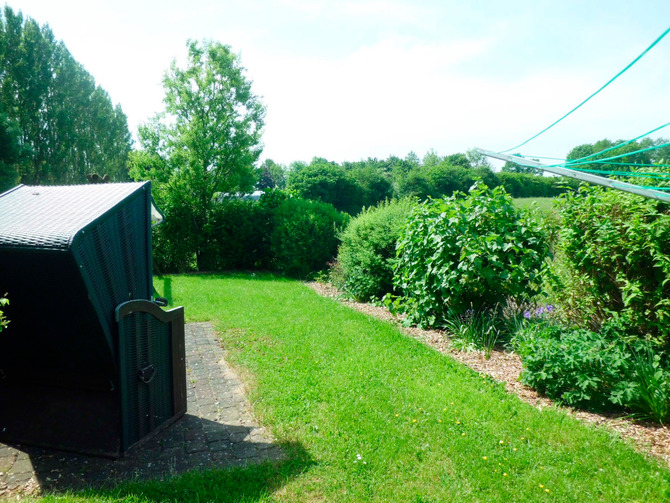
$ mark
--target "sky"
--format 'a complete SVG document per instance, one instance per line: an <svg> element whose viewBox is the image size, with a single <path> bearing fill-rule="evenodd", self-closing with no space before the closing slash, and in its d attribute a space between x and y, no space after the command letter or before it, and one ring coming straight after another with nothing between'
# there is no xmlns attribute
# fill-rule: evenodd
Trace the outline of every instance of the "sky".
<svg viewBox="0 0 670 503"><path fill-rule="evenodd" d="M263 158L287 165L293 161L309 161L315 156L338 162L426 153L431 149L443 156L478 147L498 152L516 146L561 117L622 70L670 26L670 0L560 0L456 0L188 0L7 0L6 5L48 26L126 114L131 132L136 135L137 126L163 110L162 77L173 59L184 64L187 40L214 40L228 45L239 55L253 90L267 107ZM604 139L631 139L670 121L670 34L647 55L581 109L517 151L529 156L564 157L574 146ZM650 136L670 137L670 126Z"/></svg>

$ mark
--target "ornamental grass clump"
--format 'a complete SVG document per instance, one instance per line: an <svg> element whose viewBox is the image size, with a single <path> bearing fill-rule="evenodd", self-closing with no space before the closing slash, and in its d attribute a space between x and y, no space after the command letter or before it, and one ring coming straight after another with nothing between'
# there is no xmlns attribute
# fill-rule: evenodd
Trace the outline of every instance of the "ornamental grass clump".
<svg viewBox="0 0 670 503"><path fill-rule="evenodd" d="M394 270L394 285L401 295L393 304L408 315L408 322L424 326L444 326L450 316L472 309L477 312L489 311L510 297L522 301L531 297L538 291L542 266L548 254L548 243L543 225L531 219L527 212L516 209L511 198L501 186L491 189L479 182L472 187L467 195L459 192L450 197L428 201L414 208L397 244L397 264Z"/></svg>

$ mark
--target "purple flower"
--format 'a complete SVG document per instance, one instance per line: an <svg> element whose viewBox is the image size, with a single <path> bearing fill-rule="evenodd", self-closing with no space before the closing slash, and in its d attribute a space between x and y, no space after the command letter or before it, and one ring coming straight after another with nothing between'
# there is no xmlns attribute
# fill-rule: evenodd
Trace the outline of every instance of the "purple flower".
<svg viewBox="0 0 670 503"><path fill-rule="evenodd" d="M524 317L525 319L529 319L531 318L531 314L530 311L525 311L524 313Z"/></svg>
<svg viewBox="0 0 670 503"><path fill-rule="evenodd" d="M547 312L551 313L552 311L553 313L553 305L547 305L546 308Z"/></svg>
<svg viewBox="0 0 670 503"><path fill-rule="evenodd" d="M545 308L541 306L541 307L538 308L536 312L537 316L542 316L545 311Z"/></svg>

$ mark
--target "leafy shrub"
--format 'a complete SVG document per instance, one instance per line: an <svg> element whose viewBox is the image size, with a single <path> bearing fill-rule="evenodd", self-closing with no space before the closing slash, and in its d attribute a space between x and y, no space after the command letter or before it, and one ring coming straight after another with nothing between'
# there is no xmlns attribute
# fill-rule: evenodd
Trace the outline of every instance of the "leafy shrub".
<svg viewBox="0 0 670 503"><path fill-rule="evenodd" d="M523 360L522 382L553 398L569 405L601 410L625 407L634 412L638 417L653 419L660 422L670 420L670 376L664 354L656 350L653 345L640 340L628 345L619 334L620 326L616 323L606 325L600 334L586 329L565 329L554 323L529 323L514 336L513 344Z"/></svg>
<svg viewBox="0 0 670 503"><path fill-rule="evenodd" d="M550 283L554 295L561 304L571 323L598 331L603 322L615 317L622 323L623 332L631 336L643 337L649 335L668 345L670 332L670 212L665 204L633 195L592 186L582 186L577 193L567 193L559 199L561 223Z"/></svg>
<svg viewBox="0 0 670 503"><path fill-rule="evenodd" d="M291 198L283 201L276 209L274 213L274 227L271 237L271 251L273 268L288 275L305 278L311 272L323 270L336 254L339 242L338 233L345 226L349 219L348 215L339 212L330 204L295 198Z"/></svg>
<svg viewBox="0 0 670 503"><path fill-rule="evenodd" d="M349 176L359 185L360 200L363 207L371 207L393 197L393 185L382 171L372 166L365 166L356 168L350 171Z"/></svg>
<svg viewBox="0 0 670 503"><path fill-rule="evenodd" d="M519 332L515 337L515 346L523 361L522 382L553 398L570 405L581 406L603 409L612 408L612 404L609 399L615 385L623 376L628 354L625 350L625 346L621 341L609 340L601 334L584 329L564 329L558 325L550 324L533 324Z"/></svg>
<svg viewBox="0 0 670 503"><path fill-rule="evenodd" d="M414 208L409 218L407 226L399 238L397 248L398 261L394 273L394 285L403 294L398 303L408 314L408 321L422 325L443 325L450 312L462 313L469 309L484 311L504 302L509 297L522 299L534 294L540 278L540 270L547 253L547 244L542 226L530 220L527 214L516 209L510 197L500 186L492 190L478 182L471 189L469 195L458 193L451 197L429 201Z"/></svg>
<svg viewBox="0 0 670 503"><path fill-rule="evenodd" d="M193 234L201 232L202 226L198 224L196 216L186 204L180 204L175 200L171 200L159 206L165 215L165 221L152 230L152 247L154 272L161 274L176 272L180 273L197 270L196 253L196 247L194 243Z"/></svg>
<svg viewBox="0 0 670 503"><path fill-rule="evenodd" d="M385 202L376 207L365 210L350 222L340 237L342 242L337 255L338 274L342 279L340 287L357 299L366 301L372 298L380 298L393 291L393 262L395 258L396 242L405 225L411 209L415 203L410 199L404 199L399 201Z"/></svg>

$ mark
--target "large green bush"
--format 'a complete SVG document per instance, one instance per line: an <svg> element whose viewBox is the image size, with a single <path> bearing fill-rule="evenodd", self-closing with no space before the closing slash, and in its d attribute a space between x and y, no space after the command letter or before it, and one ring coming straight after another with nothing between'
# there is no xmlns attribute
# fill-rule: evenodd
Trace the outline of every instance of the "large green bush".
<svg viewBox="0 0 670 503"><path fill-rule="evenodd" d="M558 325L531 325L516 334L514 344L523 361L522 382L553 398L567 404L602 409L613 408L609 399L614 387L623 375L628 354L621 340L609 340L601 334L584 329L566 329Z"/></svg>
<svg viewBox="0 0 670 503"><path fill-rule="evenodd" d="M393 291L393 265L396 253L396 243L407 222L407 218L415 203L411 198L397 201L383 202L378 206L365 210L350 222L341 235L342 242L338 251L336 270L336 277L341 278L339 286L358 300L366 301L372 298L380 298Z"/></svg>
<svg viewBox="0 0 670 503"><path fill-rule="evenodd" d="M500 186L492 190L478 182L471 189L468 195L459 193L447 198L429 201L414 208L409 218L408 225L400 237L397 248L398 260L394 273L394 285L402 294L400 302L410 321L422 325L443 325L451 314L464 312L469 309L480 311L502 304L510 297L522 299L533 295L540 278L540 271L548 252L544 229L525 213L516 209L510 196Z"/></svg>
<svg viewBox="0 0 670 503"><path fill-rule="evenodd" d="M336 255L339 242L338 235L350 219L347 214L338 212L331 204L295 198L290 198L283 201L276 209L274 213L274 226L271 236L271 251L273 268L285 274L296 277L305 278L311 273L325 269L327 265Z"/></svg>
<svg viewBox="0 0 670 503"><path fill-rule="evenodd" d="M641 337L653 337L659 342L670 343L670 213L667 204L625 193L592 186L582 186L577 193L567 193L559 199L561 222L551 280L553 294L561 305L571 323L598 331L604 321L615 318L621 323L626 334Z"/></svg>

